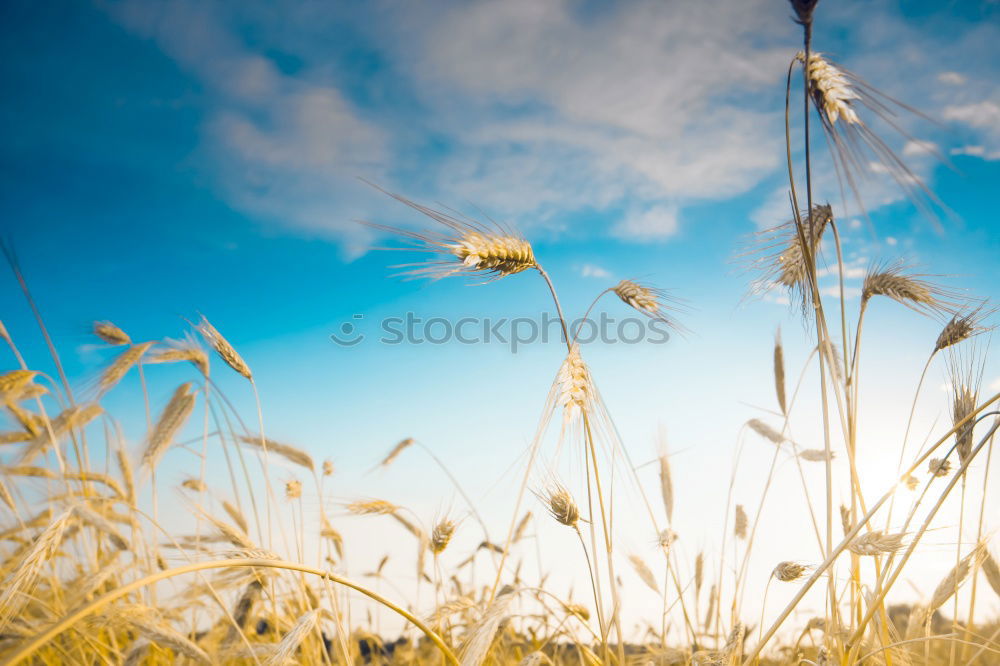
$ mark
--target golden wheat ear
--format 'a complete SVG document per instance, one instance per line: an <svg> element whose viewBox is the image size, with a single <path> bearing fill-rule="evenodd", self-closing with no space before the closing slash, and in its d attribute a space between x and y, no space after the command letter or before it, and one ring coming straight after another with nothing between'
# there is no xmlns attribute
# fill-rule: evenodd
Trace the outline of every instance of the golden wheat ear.
<svg viewBox="0 0 1000 666"><path fill-rule="evenodd" d="M399 274L405 277L438 279L456 275L483 277L487 283L537 266L531 244L508 228L493 221L485 223L431 208L384 189L368 181L362 181L437 222L444 230L417 231L365 221L361 221L365 226L394 235L408 244L410 249L438 255L442 258L419 263L401 264L394 267L408 269Z"/></svg>

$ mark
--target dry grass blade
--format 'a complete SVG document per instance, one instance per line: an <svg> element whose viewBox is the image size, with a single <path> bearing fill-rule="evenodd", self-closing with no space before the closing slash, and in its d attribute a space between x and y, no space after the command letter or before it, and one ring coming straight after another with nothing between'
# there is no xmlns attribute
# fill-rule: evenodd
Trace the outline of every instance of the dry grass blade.
<svg viewBox="0 0 1000 666"><path fill-rule="evenodd" d="M250 368L236 350L203 315L196 327L204 338L223 360L230 367L248 380L252 381L252 374Z"/></svg>
<svg viewBox="0 0 1000 666"><path fill-rule="evenodd" d="M630 554L628 558L633 568L636 573L646 586L650 588L653 592L659 594L660 590L653 573L648 566L640 556L636 554Z"/></svg>
<svg viewBox="0 0 1000 666"><path fill-rule="evenodd" d="M306 452L292 446L258 436L240 436L239 439L242 443L262 449L266 448L267 453L273 453L278 455L295 464L311 471L315 470L314 462L311 456Z"/></svg>
<svg viewBox="0 0 1000 666"><path fill-rule="evenodd" d="M160 459L172 442L175 436L191 414L195 404L195 395L190 392L192 384L188 382L178 387L157 421L148 439L141 463L151 469L155 467Z"/></svg>

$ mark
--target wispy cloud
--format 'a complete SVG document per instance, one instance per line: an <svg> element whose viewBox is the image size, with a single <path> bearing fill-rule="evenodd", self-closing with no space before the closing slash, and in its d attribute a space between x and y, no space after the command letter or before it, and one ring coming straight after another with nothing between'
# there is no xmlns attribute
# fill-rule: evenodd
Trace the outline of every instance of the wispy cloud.
<svg viewBox="0 0 1000 666"><path fill-rule="evenodd" d="M602 267L592 264L584 264L579 270L581 277L590 278L608 279L611 278L611 272Z"/></svg>

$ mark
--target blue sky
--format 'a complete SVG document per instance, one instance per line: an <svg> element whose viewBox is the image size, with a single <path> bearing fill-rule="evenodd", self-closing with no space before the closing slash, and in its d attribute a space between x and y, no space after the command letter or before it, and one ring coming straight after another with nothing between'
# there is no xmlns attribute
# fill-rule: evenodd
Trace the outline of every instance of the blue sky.
<svg viewBox="0 0 1000 666"><path fill-rule="evenodd" d="M745 302L747 282L734 259L747 235L788 217L783 170L782 115L784 71L799 42L784 1L748 2L551 2L391 3L5 2L0 10L0 217L73 378L90 378L109 357L85 333L93 319L112 319L139 340L181 335L185 318L204 313L242 352L257 374L271 434L335 459L346 472L338 497L351 497L370 483L429 514L454 500L451 491L426 492L435 471L415 455L404 470L352 482L400 438L413 435L449 459L503 520L503 498L486 492L530 439L561 354L557 345L533 346L514 356L502 345L339 348L327 337L359 313L365 325L412 310L425 316L532 316L549 308L542 282L526 274L474 288L453 280L433 284L387 279L397 256L368 250L383 242L358 219L418 227L429 223L356 180L359 175L407 195L508 221L530 238L569 310L578 316L597 292L621 278L636 276L670 289L694 307L683 321L693 334L661 346L597 346L586 352L611 411L636 458L651 457L656 428L666 426L693 507L718 494L694 482L730 453L753 406L771 406L770 345L775 327L783 325L790 355L805 359L809 334L776 295ZM1000 234L992 190L1000 178L1000 11L995 2L828 3L818 9L816 48L936 122L909 115L899 121L918 140L932 142L951 164L938 163L917 142L891 141L952 211L938 230L876 173L862 187L873 225L840 208L852 294L868 261L903 257L979 297L1000 297L996 276ZM881 304L867 322L874 389L887 396L912 385L938 326L892 304ZM31 362L46 364L44 349L12 280L0 291L1 317ZM818 197L840 204L826 155L817 167ZM871 425L875 438L906 405L889 397ZM926 425L946 407L940 395L930 395ZM153 401L164 401L174 388L166 369ZM1000 368L991 360L985 383L999 391ZM233 380L230 392L247 405L246 388ZM688 539L692 551L713 537L701 533ZM120 392L110 398L126 409L131 396Z"/></svg>

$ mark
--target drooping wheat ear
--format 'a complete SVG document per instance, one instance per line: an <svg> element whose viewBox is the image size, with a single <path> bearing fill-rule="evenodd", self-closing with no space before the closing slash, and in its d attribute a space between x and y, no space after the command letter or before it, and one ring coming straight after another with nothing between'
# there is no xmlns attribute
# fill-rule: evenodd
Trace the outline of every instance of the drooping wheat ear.
<svg viewBox="0 0 1000 666"><path fill-rule="evenodd" d="M333 461L328 459L323 461L322 466L322 472L323 476L333 476L335 469Z"/></svg>
<svg viewBox="0 0 1000 666"><path fill-rule="evenodd" d="M782 414L787 414L787 409L785 387L785 368L783 350L783 345L781 339L780 327L776 333L773 354L773 370L776 394L777 400Z"/></svg>
<svg viewBox="0 0 1000 666"><path fill-rule="evenodd" d="M894 553L903 547L906 533L887 533L881 530L877 530L857 536L848 546L851 551L861 556L874 556Z"/></svg>
<svg viewBox="0 0 1000 666"><path fill-rule="evenodd" d="M776 566L772 572L772 576L778 580L784 582L792 582L801 578L809 567L805 565L791 561L782 561Z"/></svg>
<svg viewBox="0 0 1000 666"><path fill-rule="evenodd" d="M594 397L594 391L588 367L580 356L579 345L573 345L569 351L560 369L556 380L559 386L557 404L564 408L564 419L569 420L579 413L589 410L592 401Z"/></svg>
<svg viewBox="0 0 1000 666"><path fill-rule="evenodd" d="M945 477L951 472L951 463L948 459L932 458L928 462L928 473L935 477Z"/></svg>
<svg viewBox="0 0 1000 666"><path fill-rule="evenodd" d="M187 382L178 387L161 414L148 439L146 447L142 457L142 464L151 469L155 467L160 458L170 445L174 437L190 416L195 404L195 394L191 393L192 384Z"/></svg>
<svg viewBox="0 0 1000 666"><path fill-rule="evenodd" d="M507 618L509 609L517 594L516 589L508 585L501 589L476 623L470 628L467 638L460 651L460 660L461 666L480 666L484 664L495 636L503 621Z"/></svg>
<svg viewBox="0 0 1000 666"><path fill-rule="evenodd" d="M445 550L450 542L457 526L454 521L447 519L441 519L433 528L430 541L431 549L434 554L439 554Z"/></svg>
<svg viewBox="0 0 1000 666"><path fill-rule="evenodd" d="M352 502L346 505L346 509L351 513L357 515L387 515L394 514L398 511L400 507L385 500L377 499L370 499L368 500L360 500Z"/></svg>
<svg viewBox="0 0 1000 666"><path fill-rule="evenodd" d="M293 463L313 472L315 467L312 457L306 452L289 445L259 436L241 436L237 439L243 443L261 449L266 448L267 453L278 455Z"/></svg>
<svg viewBox="0 0 1000 666"><path fill-rule="evenodd" d="M682 310L682 302L678 299L672 297L666 291L630 280L623 280L611 289L623 302L652 319L660 321L677 330L681 330L680 324L668 314L669 310Z"/></svg>
<svg viewBox="0 0 1000 666"><path fill-rule="evenodd" d="M798 457L803 460L813 462L822 462L835 457L835 452L831 451L828 453L822 449L805 449L798 452Z"/></svg>
<svg viewBox="0 0 1000 666"><path fill-rule="evenodd" d="M743 506L738 504L735 509L734 530L734 534L738 539L744 540L747 538L748 518Z"/></svg>
<svg viewBox="0 0 1000 666"><path fill-rule="evenodd" d="M939 608L953 595L957 593L958 589L967 577L972 567L982 561L986 553L984 544L980 543L968 554L958 562L940 582L936 588L928 604L927 611L929 615Z"/></svg>
<svg viewBox="0 0 1000 666"><path fill-rule="evenodd" d="M153 351L145 362L150 363L189 362L195 366L203 376L208 377L210 369L208 356L202 346L190 335L182 341L167 340L168 348Z"/></svg>
<svg viewBox="0 0 1000 666"><path fill-rule="evenodd" d="M181 483L182 488L196 492L205 492L207 489L207 485L201 479L192 476L184 479Z"/></svg>
<svg viewBox="0 0 1000 666"><path fill-rule="evenodd" d="M247 379L252 381L252 374L250 368L236 350L202 314L200 322L195 326L204 338L215 350L222 360L234 370Z"/></svg>
<svg viewBox="0 0 1000 666"><path fill-rule="evenodd" d="M66 409L50 422L50 427L31 440L18 459L18 463L28 463L49 446L58 442L62 436L74 429L79 429L84 427L103 412L103 408L98 403L91 403L84 405L75 405ZM51 435L55 435L54 441Z"/></svg>
<svg viewBox="0 0 1000 666"><path fill-rule="evenodd" d="M413 444L415 440L411 437L408 437L397 443L393 448L383 459L378 465L382 467L388 467L402 452Z"/></svg>
<svg viewBox="0 0 1000 666"><path fill-rule="evenodd" d="M283 666L291 660L299 646L305 639L318 625L322 611L318 608L305 613L299 618L294 626L280 641L275 651L265 662L263 666Z"/></svg>
<svg viewBox="0 0 1000 666"><path fill-rule="evenodd" d="M291 500L300 498L302 495L302 482L296 479L293 479L286 482L285 490L286 498Z"/></svg>
<svg viewBox="0 0 1000 666"><path fill-rule="evenodd" d="M29 385L38 374L36 371L22 370L15 370L0 375L0 396L6 400L16 395L19 396L22 391Z"/></svg>
<svg viewBox="0 0 1000 666"><path fill-rule="evenodd" d="M700 591L703 585L704 567L704 552L700 550L696 557L695 562L694 585L695 585L696 597L700 595Z"/></svg>
<svg viewBox="0 0 1000 666"><path fill-rule="evenodd" d="M580 517L579 509L573 497L565 487L557 483L553 483L543 491L536 494L546 505L551 516L558 522L571 528L578 529L578 524Z"/></svg>
<svg viewBox="0 0 1000 666"><path fill-rule="evenodd" d="M988 549L983 549L985 550L981 567L983 573L988 583L998 597L1000 597L1000 567Z"/></svg>
<svg viewBox="0 0 1000 666"><path fill-rule="evenodd" d="M794 219L758 233L752 247L743 255L750 257L749 267L756 270L761 276L752 283L751 290L758 294L766 293L777 287L785 289L804 307L811 297L811 289L808 279L811 269L806 258L815 262L824 232L833 220L832 206L824 204L815 204L811 212L801 211L799 218L802 223L802 235L807 244L808 253L803 245Z"/></svg>
<svg viewBox="0 0 1000 666"><path fill-rule="evenodd" d="M928 275L909 273L909 267L898 261L891 264L872 265L866 273L862 288L862 304L866 305L874 296L885 296L921 314L944 313L954 314L960 306L954 293L924 279Z"/></svg>
<svg viewBox="0 0 1000 666"><path fill-rule="evenodd" d="M74 512L70 509L61 514L38 535L29 549L25 552L17 566L12 569L8 577L4 580L0 594L0 630L5 629L10 621L15 617L30 597L30 592L43 567L53 558L62 541L63 534L73 521Z"/></svg>
<svg viewBox="0 0 1000 666"><path fill-rule="evenodd" d="M192 641L157 618L157 613L151 609L142 607L132 607L117 610L117 619L126 622L137 630L141 635L152 643L204 664L212 664L213 662L209 655Z"/></svg>
<svg viewBox="0 0 1000 666"><path fill-rule="evenodd" d="M751 428L754 432L775 444L780 446L788 439L782 434L766 423L756 418L748 420L746 425Z"/></svg>
<svg viewBox="0 0 1000 666"><path fill-rule="evenodd" d="M73 510L76 516L80 518L81 522L90 526L104 534L113 545L119 550L125 551L129 549L129 542L125 538L110 521L83 504L77 504Z"/></svg>
<svg viewBox="0 0 1000 666"><path fill-rule="evenodd" d="M627 556L634 570L643 583L655 593L660 594L660 589L652 571L640 556L634 553Z"/></svg>
<svg viewBox="0 0 1000 666"><path fill-rule="evenodd" d="M459 218L414 202L400 195L394 194L372 184L377 189L406 205L431 218L445 227L444 231L419 232L395 227L365 222L367 226L399 236L420 251L447 255L448 259L398 266L411 269L404 274L414 277L428 277L434 279L463 274L484 276L492 280L512 275L537 266L532 247L529 242L494 222L488 225L471 220Z"/></svg>
<svg viewBox="0 0 1000 666"><path fill-rule="evenodd" d="M817 109L829 124L834 125L841 116L845 122L851 124L862 124L853 107L855 100L861 99L847 75L837 67L822 57L820 53L812 52L810 58L807 73L812 91L813 100ZM805 62L805 54L801 52L795 56L799 62Z"/></svg>
<svg viewBox="0 0 1000 666"><path fill-rule="evenodd" d="M985 311L982 305L975 309L954 315L944 327L936 340L934 349L935 353L950 347L979 334L991 330L990 326L983 326L983 321L993 310Z"/></svg>
<svg viewBox="0 0 1000 666"><path fill-rule="evenodd" d="M98 381L98 391L101 395L114 387L154 344L153 342L145 342L130 347L119 355L102 373Z"/></svg>
<svg viewBox="0 0 1000 666"><path fill-rule="evenodd" d="M131 345L131 338L124 331L112 323L107 321L93 323L93 333L103 341L108 344L113 345Z"/></svg>

